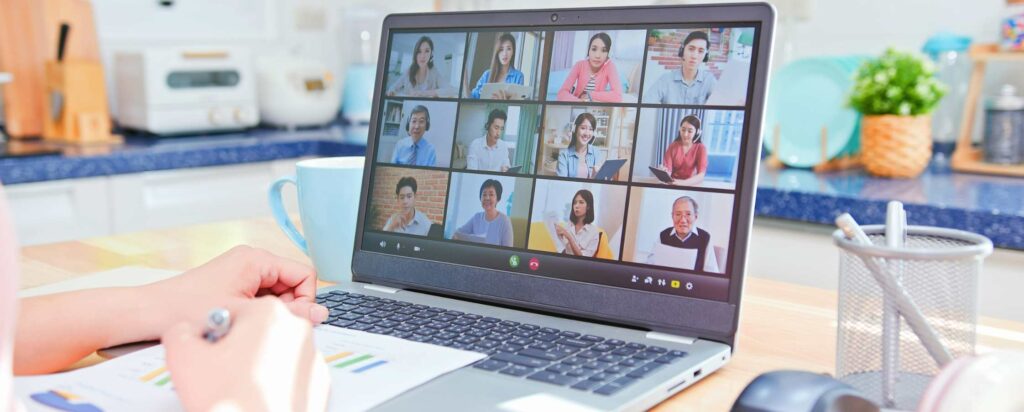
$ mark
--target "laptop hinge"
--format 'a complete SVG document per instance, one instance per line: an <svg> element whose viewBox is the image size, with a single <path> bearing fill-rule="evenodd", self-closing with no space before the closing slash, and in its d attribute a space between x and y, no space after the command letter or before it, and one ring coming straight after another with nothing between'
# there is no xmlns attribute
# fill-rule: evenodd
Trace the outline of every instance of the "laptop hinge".
<svg viewBox="0 0 1024 412"><path fill-rule="evenodd" d="M693 337L674 335L658 332L649 332L646 334L646 338L654 340L657 340L669 342L680 343L690 345L694 344L697 340L697 338Z"/></svg>
<svg viewBox="0 0 1024 412"><path fill-rule="evenodd" d="M365 284L362 286L366 289L389 294L394 294L402 290L400 289L384 286L369 284Z"/></svg>

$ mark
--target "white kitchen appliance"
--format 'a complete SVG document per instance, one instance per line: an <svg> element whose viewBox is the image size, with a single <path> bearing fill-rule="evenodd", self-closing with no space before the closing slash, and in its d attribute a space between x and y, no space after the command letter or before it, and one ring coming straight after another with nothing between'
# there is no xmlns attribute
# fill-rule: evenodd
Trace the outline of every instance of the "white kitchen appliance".
<svg viewBox="0 0 1024 412"><path fill-rule="evenodd" d="M341 88L335 76L324 63L312 59L287 55L267 55L257 59L259 110L261 119L266 123L287 127L297 127L322 125L336 119L341 101Z"/></svg>
<svg viewBox="0 0 1024 412"><path fill-rule="evenodd" d="M192 132L243 129L257 125L259 121L255 76L249 51L243 48L150 48L136 51L120 52L115 55L115 79L119 124L124 127L160 134L178 134Z"/></svg>

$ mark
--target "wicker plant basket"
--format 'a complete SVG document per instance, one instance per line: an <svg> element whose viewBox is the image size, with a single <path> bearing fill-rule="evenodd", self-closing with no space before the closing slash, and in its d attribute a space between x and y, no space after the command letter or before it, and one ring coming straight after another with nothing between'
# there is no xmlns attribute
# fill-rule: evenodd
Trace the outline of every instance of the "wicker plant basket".
<svg viewBox="0 0 1024 412"><path fill-rule="evenodd" d="M883 115L863 116L862 125L862 145L861 158L866 170L873 175L884 177L907 178L915 177L925 170L932 155L931 115L911 116Z"/></svg>

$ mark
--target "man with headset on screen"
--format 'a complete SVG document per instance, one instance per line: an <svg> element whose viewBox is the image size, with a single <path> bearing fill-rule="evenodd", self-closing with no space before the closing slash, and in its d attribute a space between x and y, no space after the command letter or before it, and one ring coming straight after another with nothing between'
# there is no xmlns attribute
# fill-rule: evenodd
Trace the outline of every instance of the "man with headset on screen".
<svg viewBox="0 0 1024 412"><path fill-rule="evenodd" d="M391 162L397 164L421 166L436 166L436 153L433 145L423 137L430 128L430 117L428 109L422 105L418 105L413 108L406 125L408 136L396 142Z"/></svg>
<svg viewBox="0 0 1024 412"><path fill-rule="evenodd" d="M713 91L717 81L715 77L703 63L707 63L709 59L708 49L710 44L708 34L702 30L690 32L683 42L677 54L681 59L682 64L679 71L672 71L662 74L645 95L645 103L704 105Z"/></svg>

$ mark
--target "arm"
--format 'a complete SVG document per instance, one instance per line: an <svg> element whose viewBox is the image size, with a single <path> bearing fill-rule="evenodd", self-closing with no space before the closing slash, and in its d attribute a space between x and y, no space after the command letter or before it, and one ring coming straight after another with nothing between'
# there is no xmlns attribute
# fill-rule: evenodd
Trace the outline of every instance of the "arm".
<svg viewBox="0 0 1024 412"><path fill-rule="evenodd" d="M598 231L598 235L592 237L585 243L579 246L580 252L583 256L592 257L595 255L599 246L601 235L600 229L593 225L592 229Z"/></svg>
<svg viewBox="0 0 1024 412"><path fill-rule="evenodd" d="M670 177L671 177L673 170L673 155L672 157L673 152L671 142L664 154L663 159L662 167L668 172Z"/></svg>
<svg viewBox="0 0 1024 412"><path fill-rule="evenodd" d="M398 78L398 81L394 83L387 93L388 96L395 96L406 91L407 87L410 85L406 73L401 73Z"/></svg>
<svg viewBox="0 0 1024 412"><path fill-rule="evenodd" d="M327 318L327 309L315 303L316 275L312 268L303 264L275 256L265 251L242 246L234 248L204 265L167 280L143 286L127 288L101 288L34 297L23 299L15 336L14 367L15 374L33 374L53 372L66 367L97 349L125 343L157 339L174 324L187 320L204 319L209 309L267 294L279 295L294 313L318 324Z"/></svg>
<svg viewBox="0 0 1024 412"><path fill-rule="evenodd" d="M563 177L569 177L568 172L569 169L567 164L568 160L567 151L569 149L562 149L559 153L557 164L556 175Z"/></svg>
<svg viewBox="0 0 1024 412"><path fill-rule="evenodd" d="M479 148L475 139L469 147L467 158L467 170L479 170L480 167L479 164L478 152Z"/></svg>
<svg viewBox="0 0 1024 412"><path fill-rule="evenodd" d="M581 64L577 63L572 68L559 90L557 96L557 100L562 101L580 101L579 98L571 93L570 89L576 81L579 76Z"/></svg>
<svg viewBox="0 0 1024 412"><path fill-rule="evenodd" d="M513 230L510 218L506 215L502 214L504 225L503 237L501 241L501 246L513 246Z"/></svg>
<svg viewBox="0 0 1024 412"><path fill-rule="evenodd" d="M472 229L472 225L475 218L475 215L465 223L457 229L453 235L453 239L460 240L462 239L461 235L473 235Z"/></svg>
<svg viewBox="0 0 1024 412"><path fill-rule="evenodd" d="M615 66L613 62L610 59L603 70L605 79L606 79L610 87L610 91L596 90L591 93L593 100L600 102L622 102L621 87L621 82Z"/></svg>
<svg viewBox="0 0 1024 412"><path fill-rule="evenodd" d="M480 99L481 97L480 95L483 85L488 82L489 77L490 73L490 70L486 70L480 78L474 88L471 92L471 97L476 99Z"/></svg>

